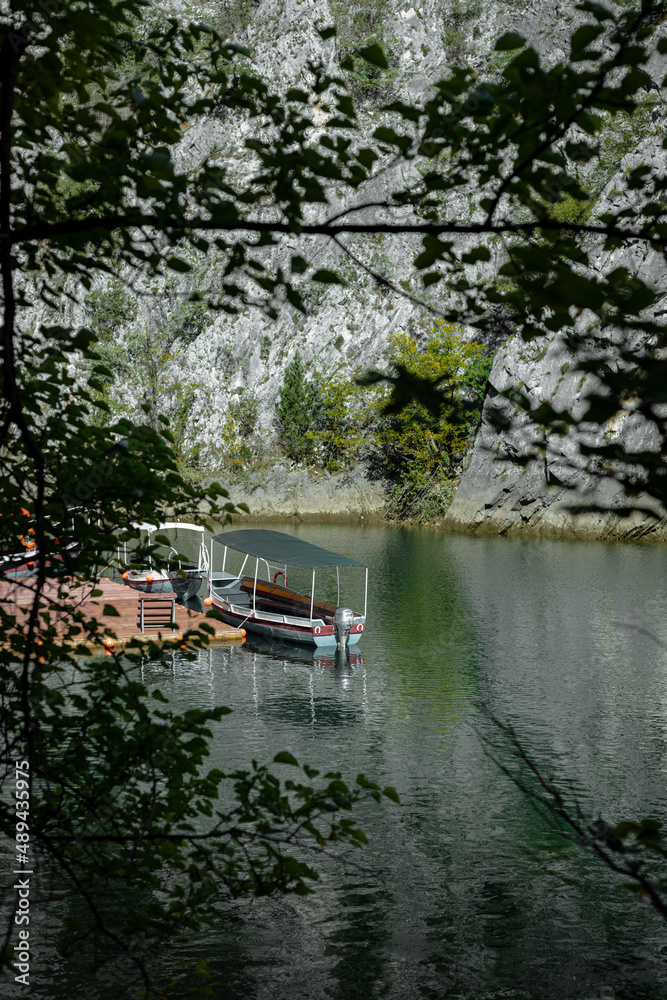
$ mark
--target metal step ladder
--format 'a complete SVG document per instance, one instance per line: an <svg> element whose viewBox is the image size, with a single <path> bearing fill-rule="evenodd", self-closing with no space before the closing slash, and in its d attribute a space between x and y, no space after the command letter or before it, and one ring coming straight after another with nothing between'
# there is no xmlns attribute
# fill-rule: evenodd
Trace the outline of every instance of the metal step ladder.
<svg viewBox="0 0 667 1000"><path fill-rule="evenodd" d="M142 634L148 629L177 628L177 624L175 620L175 597L157 597L145 595L138 598L138 626Z"/></svg>

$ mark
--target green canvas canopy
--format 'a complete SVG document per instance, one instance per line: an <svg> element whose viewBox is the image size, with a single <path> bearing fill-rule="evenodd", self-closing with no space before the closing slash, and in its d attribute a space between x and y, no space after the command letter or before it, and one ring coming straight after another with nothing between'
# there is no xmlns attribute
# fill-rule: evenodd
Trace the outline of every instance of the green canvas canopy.
<svg viewBox="0 0 667 1000"><path fill-rule="evenodd" d="M350 565L357 566L366 566L364 564L285 533L263 529L244 529L225 532L213 536L214 541L240 552L279 564L316 569L321 567Z"/></svg>

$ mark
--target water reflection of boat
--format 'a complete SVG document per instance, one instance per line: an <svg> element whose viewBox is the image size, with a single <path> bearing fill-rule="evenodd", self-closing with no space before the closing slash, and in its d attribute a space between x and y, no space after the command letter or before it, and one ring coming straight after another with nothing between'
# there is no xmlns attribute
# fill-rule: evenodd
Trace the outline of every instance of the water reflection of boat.
<svg viewBox="0 0 667 1000"><path fill-rule="evenodd" d="M360 651L354 648L324 647L316 647L277 640L272 640L256 634L248 638L242 647L244 651L260 654L274 660L284 663L299 663L324 669L343 668L361 668L364 664L364 659Z"/></svg>
<svg viewBox="0 0 667 1000"><path fill-rule="evenodd" d="M218 534L212 538L211 545L208 604L212 604L226 622L266 636L297 643L333 648L358 642L365 629L368 569L360 562L327 550L286 533L262 529L245 529ZM363 615L340 605L340 581L337 570L341 566L356 566L366 570L365 604ZM336 567L338 588L337 605L331 604L315 598L315 582L316 570L323 567ZM288 566L312 569L311 595L301 594L287 587ZM226 571L227 548L244 554L245 558L238 574ZM221 571L213 572L213 540L224 547ZM249 557L255 557L254 577L242 575ZM266 568L266 580L258 576L260 561Z"/></svg>
<svg viewBox="0 0 667 1000"><path fill-rule="evenodd" d="M208 574L208 552L204 539L204 528L194 524L179 522L166 522L160 525L146 524L134 524L133 527L146 534L146 544L151 545L152 535L174 532L174 540L167 555L162 561L163 565L159 568L153 566L152 556L149 556L147 568L128 568L120 576L130 588L149 594L174 592L181 602L194 598ZM195 535L199 541L196 560L189 560L179 552L179 535ZM129 552L124 542L122 552L119 544L118 556L126 565L133 552Z"/></svg>

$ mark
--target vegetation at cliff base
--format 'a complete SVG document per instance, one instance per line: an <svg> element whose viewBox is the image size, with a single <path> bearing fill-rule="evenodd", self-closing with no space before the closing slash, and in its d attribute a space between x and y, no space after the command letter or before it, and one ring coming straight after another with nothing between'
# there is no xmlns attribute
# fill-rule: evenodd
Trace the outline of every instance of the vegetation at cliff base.
<svg viewBox="0 0 667 1000"><path fill-rule="evenodd" d="M453 491L443 493L442 486L453 479L467 451L471 446L479 421L492 359L488 358L480 345L463 339L451 324L440 320L432 330L421 351L414 339L405 334L394 335L390 340L388 355L389 365L385 378L398 379L402 376L436 384L442 401L437 416L416 398L401 406L394 389L390 391L386 382L379 396L377 417L369 452L369 460L371 471L391 485L391 507L395 516L421 519L427 514L442 516ZM442 498L440 504L432 504L434 494Z"/></svg>
<svg viewBox="0 0 667 1000"><path fill-rule="evenodd" d="M289 459L334 473L364 461L372 478L379 479L387 486L388 512L391 517L436 520L444 514L453 494L453 483L477 430L492 360L481 345L465 339L459 329L444 320L422 325L422 343L404 331L390 336L381 370L370 376L361 372L347 373L342 368L329 372L316 369L309 379L298 351L287 368L276 411L282 448ZM403 405L396 405L396 387L403 377L437 384L442 403L437 416L421 402L411 398Z"/></svg>

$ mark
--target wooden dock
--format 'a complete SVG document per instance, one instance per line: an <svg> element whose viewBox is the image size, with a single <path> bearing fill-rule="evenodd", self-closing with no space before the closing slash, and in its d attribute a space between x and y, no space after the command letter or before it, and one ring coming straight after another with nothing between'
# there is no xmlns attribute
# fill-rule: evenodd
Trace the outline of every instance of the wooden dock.
<svg viewBox="0 0 667 1000"><path fill-rule="evenodd" d="M244 642L245 631L177 604L175 594L146 595L120 583L104 578L96 585L91 584L59 590L58 582L49 579L43 593L42 612L48 611L51 627L55 628L56 636L65 635L73 621L73 615L62 607L66 604L75 609L76 617L96 621L115 636L111 643L87 638L84 631L69 640L72 644L86 647L92 650L110 648L117 650L133 640L173 643L182 639L185 632L194 631L207 636L209 642ZM0 605L5 612L16 617L16 630L21 631L25 626L33 599L34 578L29 577L13 582L0 582ZM144 632L140 628L142 603L144 607ZM173 602L175 628L169 627ZM213 629L213 634L201 629L202 623ZM94 597L92 591L102 591Z"/></svg>

